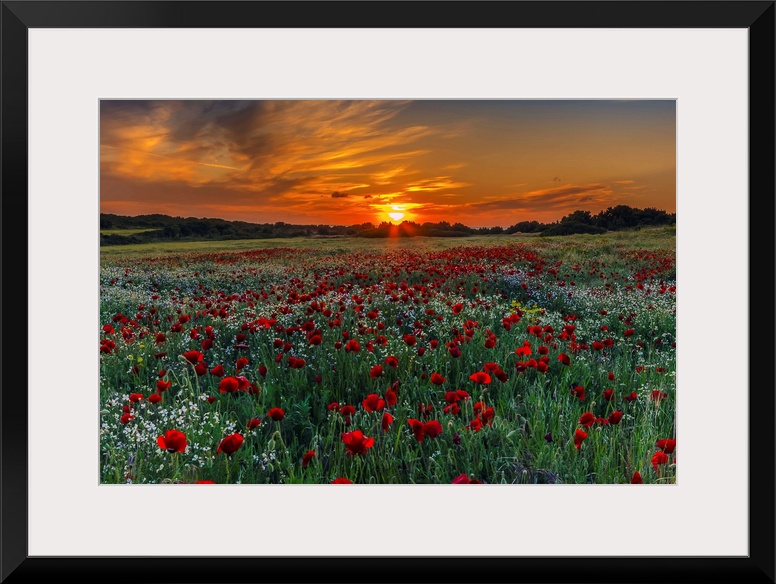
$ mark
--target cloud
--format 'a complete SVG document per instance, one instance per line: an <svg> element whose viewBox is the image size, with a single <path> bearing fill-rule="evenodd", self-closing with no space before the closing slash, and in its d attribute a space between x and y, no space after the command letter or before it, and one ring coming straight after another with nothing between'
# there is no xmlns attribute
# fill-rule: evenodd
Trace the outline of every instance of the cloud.
<svg viewBox="0 0 776 584"><path fill-rule="evenodd" d="M321 100L249 101L194 101L103 102L101 109L101 173L116 176L144 179L153 182L161 180L181 180L193 186L217 182L228 188L260 190L279 177L329 173L339 171L371 173L370 169L389 161L416 157L426 152L409 146L420 138L434 134L436 130L420 125L391 127L392 120L409 103L404 101L343 101ZM384 175L388 179L405 169L400 167Z"/></svg>
<svg viewBox="0 0 776 584"><path fill-rule="evenodd" d="M331 193L331 197L334 198L344 198L348 196L348 193L336 191L335 191Z"/></svg>
<svg viewBox="0 0 776 584"><path fill-rule="evenodd" d="M634 183L636 181L632 180L617 180L619 181L614 181L613 184L624 185L629 185Z"/></svg>
<svg viewBox="0 0 776 584"><path fill-rule="evenodd" d="M566 185L562 187L535 190L462 205L462 211L464 215L480 215L485 214L497 216L502 223L513 214L522 213L528 213L536 216L549 215L554 216L576 210L581 206L590 207L608 206L614 201L613 190L606 184L593 183L582 185Z"/></svg>
<svg viewBox="0 0 776 584"><path fill-rule="evenodd" d="M436 191L450 189L456 189L470 186L470 184L465 182L456 182L448 176L440 176L429 179L425 179L411 183L406 187L406 192L421 192Z"/></svg>

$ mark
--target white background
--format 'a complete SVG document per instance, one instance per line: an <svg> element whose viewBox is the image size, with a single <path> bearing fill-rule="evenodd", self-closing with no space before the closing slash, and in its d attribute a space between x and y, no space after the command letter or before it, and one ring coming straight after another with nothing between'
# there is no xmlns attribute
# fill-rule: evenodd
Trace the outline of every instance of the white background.
<svg viewBox="0 0 776 584"><path fill-rule="evenodd" d="M187 29L29 29L30 314L29 555L488 555L521 556L746 555L748 518L748 178L747 29L411 29L403 30ZM329 486L98 486L98 394L98 98L427 98L677 98L678 335L678 484L631 486ZM44 357L38 349L41 334L48 342Z"/></svg>

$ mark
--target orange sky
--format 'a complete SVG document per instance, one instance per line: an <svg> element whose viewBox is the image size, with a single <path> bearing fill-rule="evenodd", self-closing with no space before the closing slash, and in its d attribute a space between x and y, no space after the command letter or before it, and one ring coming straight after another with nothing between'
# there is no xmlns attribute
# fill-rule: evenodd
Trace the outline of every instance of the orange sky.
<svg viewBox="0 0 776 584"><path fill-rule="evenodd" d="M101 212L128 215L159 213L188 217L214 217L260 223L349 224L395 220L460 222L472 227L508 226L523 220L554 221L579 208L596 212L619 204L675 211L675 101L620 100L598 101L449 100L381 101L284 100L226 101L102 101L101 106Z"/></svg>

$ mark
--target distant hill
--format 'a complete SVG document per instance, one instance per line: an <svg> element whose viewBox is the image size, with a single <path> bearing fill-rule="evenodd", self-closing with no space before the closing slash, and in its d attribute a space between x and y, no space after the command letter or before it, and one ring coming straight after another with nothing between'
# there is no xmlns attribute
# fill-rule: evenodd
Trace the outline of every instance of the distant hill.
<svg viewBox="0 0 776 584"><path fill-rule="evenodd" d="M320 236L336 237L341 236L377 238L422 236L439 237L457 237L479 235L523 233L536 233L542 235L564 235L578 233L599 233L650 226L675 224L677 215L653 208L637 209L622 204L593 215L588 211L578 210L553 223L545 224L535 221L523 221L508 227L493 227L471 228L459 223L451 224L445 221L421 224L406 220L398 225L386 222L376 226L369 222L350 226L310 225L298 225L281 222L261 224L212 218L176 217L160 214L125 216L113 214L100 214L101 245L114 245L168 241L184 241L285 238Z"/></svg>

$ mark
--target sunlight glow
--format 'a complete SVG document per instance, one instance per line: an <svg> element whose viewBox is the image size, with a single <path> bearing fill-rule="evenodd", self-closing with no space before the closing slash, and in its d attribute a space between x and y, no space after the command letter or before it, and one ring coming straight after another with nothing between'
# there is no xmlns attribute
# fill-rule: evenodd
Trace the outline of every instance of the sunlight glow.
<svg viewBox="0 0 776 584"><path fill-rule="evenodd" d="M396 221L400 221L404 217L404 213L396 212L390 212L392 213L388 213L388 215L392 220Z"/></svg>

